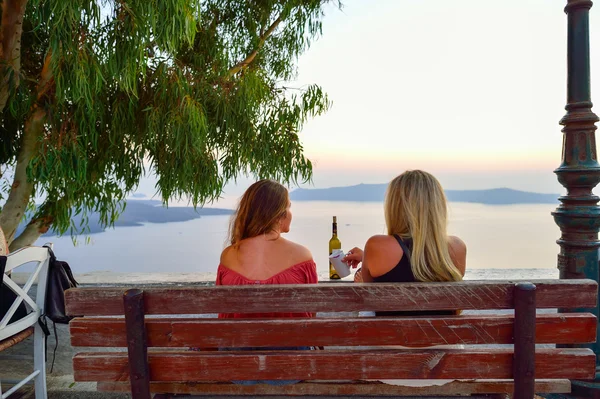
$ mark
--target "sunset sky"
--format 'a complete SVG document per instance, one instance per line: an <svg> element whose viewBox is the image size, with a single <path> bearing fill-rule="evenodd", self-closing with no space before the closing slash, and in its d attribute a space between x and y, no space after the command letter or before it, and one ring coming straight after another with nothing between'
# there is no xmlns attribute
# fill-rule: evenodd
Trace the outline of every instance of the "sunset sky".
<svg viewBox="0 0 600 399"><path fill-rule="evenodd" d="M504 186L556 193L561 187L551 171L559 165L562 136L558 122L565 112L566 88L566 15L562 10L567 1L529 0L484 1L480 0L379 0L373 1L347 0L342 11L330 8L323 24L323 35L299 61L299 84L315 82L323 86L334 104L327 114L308 123L302 134L307 156L316 162L314 185L324 187L336 183L349 184L385 181L407 168L424 168L438 175L448 188L482 188ZM600 82L600 64L595 49L600 48L600 21L595 18L599 11L597 6L591 9L592 82ZM600 86L593 83L592 93L600 96Z"/></svg>
<svg viewBox="0 0 600 399"><path fill-rule="evenodd" d="M566 45L567 19L563 9L566 1L552 0L427 0L345 0L342 11L332 6L327 8L323 26L323 34L299 60L298 80L289 85L299 87L314 83L321 85L334 104L328 113L307 123L301 135L306 154L314 163L314 187L325 187L363 183L384 183L408 168L423 168L435 174L447 189L470 189L506 187L539 192L560 193L562 189L552 172L560 163L562 133L558 122L565 113L566 89ZM600 19L600 4L591 9L592 95L600 99ZM250 182L243 179L236 185L228 185L227 194L240 194Z"/></svg>

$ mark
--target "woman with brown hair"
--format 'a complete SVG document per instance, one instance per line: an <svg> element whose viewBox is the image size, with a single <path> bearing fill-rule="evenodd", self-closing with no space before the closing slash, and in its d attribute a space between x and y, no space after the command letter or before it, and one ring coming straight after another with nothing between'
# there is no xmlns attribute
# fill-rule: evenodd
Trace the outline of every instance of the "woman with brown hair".
<svg viewBox="0 0 600 399"><path fill-rule="evenodd" d="M271 180L260 180L249 187L242 197L230 224L229 246L222 252L215 285L283 284L301 284L318 283L316 265L309 250L300 245L285 239L280 235L289 232L292 219L291 206L287 189L283 185ZM310 313L239 313L219 314L219 318L309 317L314 315ZM272 385L284 385L296 383L300 380L269 380L261 381L232 381L242 385L251 385L263 382ZM308 350L313 348L307 347L269 347L265 348L220 348L220 350Z"/></svg>
<svg viewBox="0 0 600 399"><path fill-rule="evenodd" d="M317 283L316 265L310 251L303 246L285 239L280 235L289 232L292 219L291 206L287 189L279 183L271 180L260 180L249 187L242 197L236 212L232 218L230 229L229 246L222 252L215 285L281 284L302 284ZM264 313L260 314L220 314L219 318L276 317L312 317L310 313Z"/></svg>

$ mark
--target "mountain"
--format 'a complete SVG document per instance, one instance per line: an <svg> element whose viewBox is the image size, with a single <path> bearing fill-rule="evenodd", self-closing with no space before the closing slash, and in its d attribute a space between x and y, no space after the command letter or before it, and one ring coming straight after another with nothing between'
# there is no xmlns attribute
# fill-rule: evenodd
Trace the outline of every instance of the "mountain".
<svg viewBox="0 0 600 399"><path fill-rule="evenodd" d="M140 226L146 223L164 223L188 221L199 218L203 216L226 215L232 214L234 210L218 208L199 208L195 209L192 207L164 207L160 201L154 200L128 200L124 211L115 223L115 227L132 226ZM101 226L98 213L94 213L89 216L88 224L89 230L85 231L86 234L91 234L104 232L105 228ZM74 216L74 222L77 227L81 224L81 216ZM57 235L55 231L51 230L43 236L52 236ZM17 236L25 228L25 224L22 224L17 231Z"/></svg>
<svg viewBox="0 0 600 399"><path fill-rule="evenodd" d="M547 194L528 192L504 188L494 188L496 189L476 190L446 190L445 192L447 197L450 202L458 202L477 203L493 205L524 204L557 204L558 200L559 194ZM369 202L382 202L384 198L387 184L358 184L360 185L341 187L335 187L323 189L296 189L290 193L291 200L298 201L346 201Z"/></svg>

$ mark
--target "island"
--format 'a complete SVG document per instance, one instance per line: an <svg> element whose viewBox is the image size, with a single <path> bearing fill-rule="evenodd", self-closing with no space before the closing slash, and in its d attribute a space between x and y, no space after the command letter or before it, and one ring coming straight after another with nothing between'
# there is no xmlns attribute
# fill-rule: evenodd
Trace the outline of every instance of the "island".
<svg viewBox="0 0 600 399"><path fill-rule="evenodd" d="M532 204L558 204L558 200L559 194L550 194L521 191L507 188L492 188L494 189L474 190L445 190L448 201L455 202L477 203L491 205ZM290 199L294 201L341 201L364 202L383 202L387 184L360 184L355 186L336 187L321 189L308 189L300 188L295 190L290 193Z"/></svg>
<svg viewBox="0 0 600 399"><path fill-rule="evenodd" d="M205 216L230 215L235 211L230 209L216 208L171 207L167 207L163 206L162 202L157 200L132 200L128 200L124 211L114 223L114 227L133 226L140 226L146 223L160 223L181 222L196 219ZM86 234L94 234L103 232L107 229L101 225L98 213L91 213L88 219L88 228L83 232ZM76 227L81 225L81 215L76 215L73 219L73 223ZM52 236L57 235L57 232L51 229L43 236ZM25 228L25 224L22 224L17 231L17 236Z"/></svg>

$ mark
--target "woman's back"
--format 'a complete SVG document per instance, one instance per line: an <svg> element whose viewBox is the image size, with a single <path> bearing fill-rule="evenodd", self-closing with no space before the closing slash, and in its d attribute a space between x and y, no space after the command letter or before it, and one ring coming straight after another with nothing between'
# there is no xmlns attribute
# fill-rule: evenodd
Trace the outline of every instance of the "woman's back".
<svg viewBox="0 0 600 399"><path fill-rule="evenodd" d="M385 254L385 259L379 258L378 262L371 263L372 266L370 271L373 281L377 283L394 282L419 282L412 271L410 256L412 248L412 238L401 239L397 234L390 236L383 236L378 240L379 247L375 251L372 242L370 246L371 254ZM462 241L456 237L449 237L448 247L453 263L464 276L466 259L466 247ZM448 315L457 313L454 311L398 311L394 312L377 312L376 316L411 316L434 315Z"/></svg>
<svg viewBox="0 0 600 399"><path fill-rule="evenodd" d="M412 246L412 239L408 238L403 240L397 235L378 235L370 238L367 242L365 249L368 254L369 262L369 272L374 281L379 282L409 282L420 281L414 275L412 270L410 261ZM448 236L448 251L453 264L464 277L466 266L466 246L460 238L453 236Z"/></svg>
<svg viewBox="0 0 600 399"><path fill-rule="evenodd" d="M246 239L234 246L230 246L223 251L220 262L222 266L242 276L253 283L271 280L275 276L283 274L291 269L296 265L308 262L312 262L312 255L308 249L298 244L287 240L280 236L271 234Z"/></svg>
<svg viewBox="0 0 600 399"><path fill-rule="evenodd" d="M223 251L217 274L216 285L284 284L306 284L318 282L315 263L309 250L302 246L287 240L279 236L265 235L242 240L234 246L230 246ZM219 318L262 317L311 317L310 313L263 313L259 314L220 314Z"/></svg>

